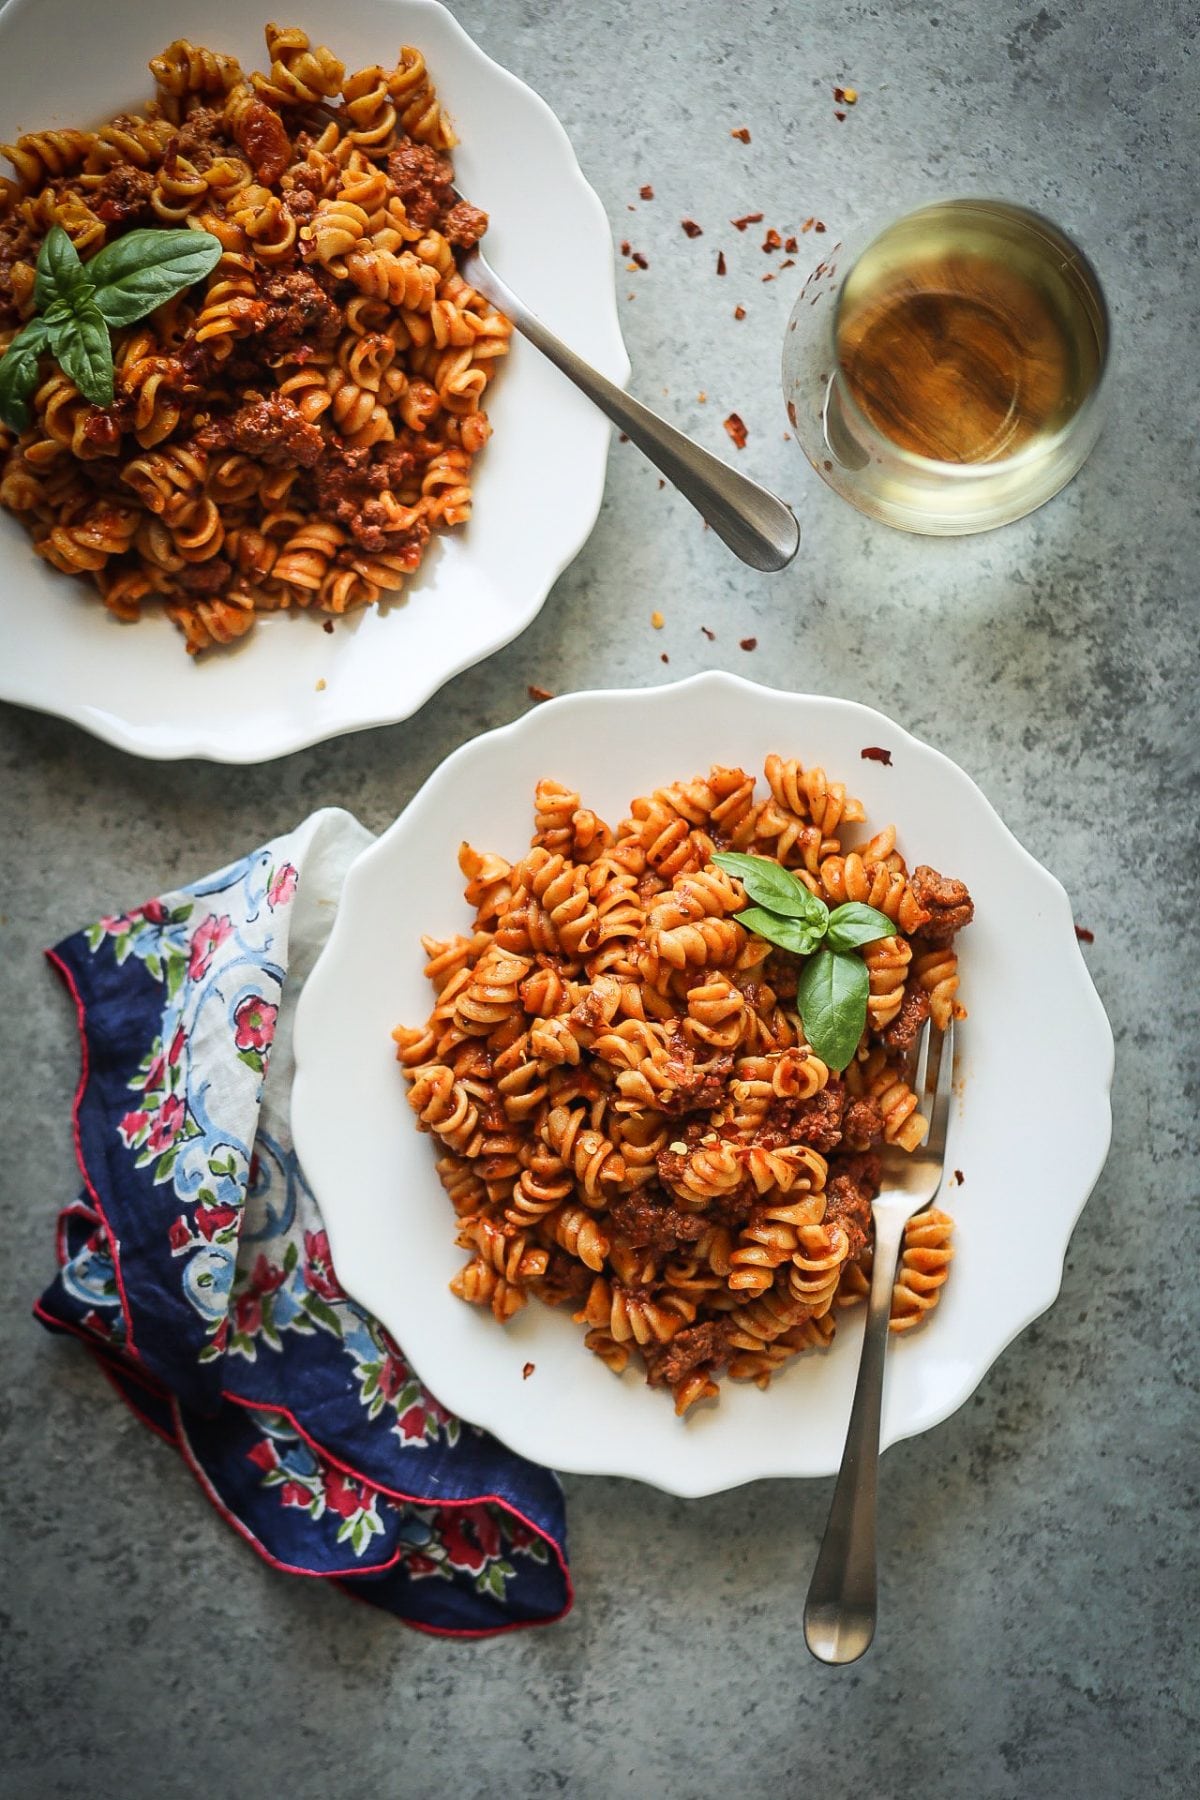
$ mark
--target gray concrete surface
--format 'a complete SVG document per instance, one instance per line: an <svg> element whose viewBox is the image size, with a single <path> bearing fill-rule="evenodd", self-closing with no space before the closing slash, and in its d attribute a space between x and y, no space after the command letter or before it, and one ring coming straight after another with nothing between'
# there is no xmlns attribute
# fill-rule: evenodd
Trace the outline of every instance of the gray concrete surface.
<svg viewBox="0 0 1200 1800"><path fill-rule="evenodd" d="M461 0L459 16L488 51L540 90L564 121L621 237L629 234L651 267L620 285L636 388L719 450L723 415L736 406L751 431L741 465L796 499L806 531L801 558L783 579L744 572L628 446L613 445L608 493L595 535L520 641L448 686L415 719L249 771L143 764L48 718L3 714L4 1253L0 1260L4 1720L0 1788L16 1800L56 1796L505 1796L926 1795L940 1800L1195 1794L1200 1778L1196 1723L1196 983L1191 948L1196 840L1196 68L1193 9L1177 0L836 3L607 5ZM884 1626L869 1660L841 1673L809 1662L797 1621L830 1485L772 1483L690 1504L616 1481L568 1480L577 1609L561 1627L473 1645L425 1640L330 1591L271 1573L225 1530L178 1461L129 1417L83 1354L37 1329L27 1309L51 1266L53 1211L75 1188L67 1106L75 1075L73 1022L38 950L82 921L213 866L330 801L381 828L447 751L527 707L526 688L650 683L712 665L879 705L968 768L1027 847L1061 876L1096 943L1087 955L1119 1040L1114 1151L1073 1241L1059 1304L1016 1342L958 1416L884 1459ZM764 257L720 222L752 209L785 226L816 213L834 230L858 215L959 191L1002 192L1048 211L1077 233L1102 269L1119 343L1114 418L1085 474L1045 511L994 536L950 544L908 539L869 524L821 488L784 437L776 375L781 331L801 268L763 286ZM838 80L860 88L858 109L838 124L829 91ZM678 229L684 215L706 226L694 245ZM628 212L646 180L658 199ZM731 276L710 273L723 244Z"/></svg>

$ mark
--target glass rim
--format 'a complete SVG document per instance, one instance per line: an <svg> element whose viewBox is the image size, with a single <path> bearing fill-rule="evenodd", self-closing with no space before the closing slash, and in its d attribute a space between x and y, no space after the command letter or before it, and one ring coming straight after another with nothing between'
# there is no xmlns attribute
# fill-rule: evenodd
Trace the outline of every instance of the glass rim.
<svg viewBox="0 0 1200 1800"><path fill-rule="evenodd" d="M831 329L833 371L828 388L837 387L839 403L850 418L857 433L899 466L927 474L931 480L967 485L1020 471L1024 464L1042 461L1047 455L1080 433L1099 405L1108 381L1111 358L1112 326L1106 295L1096 268L1081 246L1063 229L1046 216L1021 203L988 195L930 200L895 217L871 232L840 282L835 299ZM854 272L868 252L899 227L930 212L947 208L998 212L1033 224L1057 247L1063 248L1078 266L1097 309L1099 364L1094 384L1074 414L1053 434L1010 455L983 462L965 463L924 456L895 443L878 429L854 398L837 353L838 328L846 287Z"/></svg>

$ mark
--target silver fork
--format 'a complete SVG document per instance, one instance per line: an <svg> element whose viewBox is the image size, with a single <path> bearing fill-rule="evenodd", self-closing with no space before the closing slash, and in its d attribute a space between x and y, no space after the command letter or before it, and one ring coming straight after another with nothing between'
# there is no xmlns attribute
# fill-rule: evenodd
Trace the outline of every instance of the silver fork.
<svg viewBox="0 0 1200 1800"><path fill-rule="evenodd" d="M844 1451L822 1542L810 1584L804 1612L805 1640L813 1656L826 1663L845 1664L861 1658L873 1640L877 1615L876 1533L880 1421L891 1298L905 1226L911 1216L934 1200L941 1186L954 1066L953 1021L943 1034L926 1023L919 1045L914 1087L929 1122L923 1144L886 1175L887 1184L873 1203L874 1247L871 1286L858 1375Z"/></svg>
<svg viewBox="0 0 1200 1800"><path fill-rule="evenodd" d="M779 571L792 561L800 543L800 527L789 506L769 491L724 463L602 375L563 342L533 313L494 271L477 246L458 253L462 277L488 299L617 426L683 494L735 554L760 571Z"/></svg>

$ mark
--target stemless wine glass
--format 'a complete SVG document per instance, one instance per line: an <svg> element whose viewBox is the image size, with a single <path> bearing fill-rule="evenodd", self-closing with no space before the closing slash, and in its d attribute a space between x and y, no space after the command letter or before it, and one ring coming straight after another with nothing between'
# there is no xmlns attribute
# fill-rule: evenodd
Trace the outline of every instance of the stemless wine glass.
<svg viewBox="0 0 1200 1800"><path fill-rule="evenodd" d="M1108 311L1097 274L1081 250L1054 224L1023 207L997 200L961 199L931 204L862 239L862 248L837 242L809 276L793 310L783 344L783 387L792 429L808 460L827 484L862 511L900 529L932 535L962 535L986 530L1022 517L1055 495L1082 466L1101 429L1110 339Z"/></svg>

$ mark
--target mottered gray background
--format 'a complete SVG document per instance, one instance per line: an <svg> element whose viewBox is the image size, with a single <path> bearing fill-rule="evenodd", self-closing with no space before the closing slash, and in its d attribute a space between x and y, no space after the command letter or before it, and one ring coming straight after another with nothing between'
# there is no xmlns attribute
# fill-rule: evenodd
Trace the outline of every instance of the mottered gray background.
<svg viewBox="0 0 1200 1800"><path fill-rule="evenodd" d="M1193 9L1180 1L884 0L878 5L667 0L640 8L573 0L461 0L453 9L485 50L541 92L564 122L613 225L650 266L617 276L635 391L731 458L721 419L737 409L750 433L738 464L792 499L804 523L802 554L783 577L745 571L628 445L615 444L597 530L520 640L447 686L413 719L248 770L142 763L50 718L2 710L3 1202L0 1413L3 1598L0 1789L15 1796L294 1795L697 1797L745 1791L993 1799L1195 1793L1200 1774L1196 1727L1196 984L1187 945L1196 869L1196 260L1197 74ZM227 1531L174 1456L133 1421L80 1350L40 1332L28 1306L52 1270L54 1209L76 1188L68 1115L77 1062L72 1018L38 951L84 921L208 870L331 801L383 828L449 750L528 707L528 687L646 686L710 666L876 705L966 767L1019 837L1068 887L1118 1044L1113 1154L1072 1241L1059 1303L1017 1340L955 1418L884 1457L881 1633L867 1661L839 1672L809 1661L798 1620L831 1484L771 1482L690 1504L619 1481L567 1479L577 1608L561 1626L477 1644L427 1640L321 1586L273 1574ZM777 367L784 322L812 255L766 284L760 231L820 217L834 234L935 195L998 192L1048 212L1082 240L1106 282L1117 342L1112 421L1083 476L1039 514L993 535L950 543L908 538L867 522L820 486L785 433ZM1017 1241L996 1280L1017 1281L1039 1244ZM836 121L833 84L856 86L860 103ZM727 221L753 210L765 226L739 236ZM381 55L394 37L380 0Z"/></svg>

